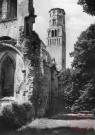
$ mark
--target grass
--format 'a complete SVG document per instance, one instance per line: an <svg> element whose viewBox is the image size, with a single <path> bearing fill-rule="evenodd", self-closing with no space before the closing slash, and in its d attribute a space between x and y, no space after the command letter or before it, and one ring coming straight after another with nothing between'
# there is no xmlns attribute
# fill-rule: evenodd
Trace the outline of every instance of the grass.
<svg viewBox="0 0 95 135"><path fill-rule="evenodd" d="M80 132L75 130L75 129L67 127L68 128L64 127L66 128L62 127L64 128L58 128L54 129L56 128L50 129L32 129L28 127L28 128L18 131L13 131L2 133L0 133L0 135L95 135L95 131L91 129L87 131L86 131L83 133Z"/></svg>
<svg viewBox="0 0 95 135"><path fill-rule="evenodd" d="M0 135L82 135L80 134L85 135L95 135L95 120L88 120L90 119L86 120L61 120L45 119L37 119L35 120L29 124L26 124L28 125L22 127L22 128L18 130L14 130L2 132L1 131Z"/></svg>

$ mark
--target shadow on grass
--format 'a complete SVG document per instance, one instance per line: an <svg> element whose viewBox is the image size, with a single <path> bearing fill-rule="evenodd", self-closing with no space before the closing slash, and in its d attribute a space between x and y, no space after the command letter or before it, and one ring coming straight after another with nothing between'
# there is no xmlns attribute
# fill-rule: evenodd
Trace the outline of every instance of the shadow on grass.
<svg viewBox="0 0 95 135"><path fill-rule="evenodd" d="M13 130L15 131L7 131L0 133L0 135L95 135L95 131L91 129L87 131L86 129L86 131L82 133L78 131L75 130L75 129L67 127L68 128L64 127L60 128L46 129L33 129L28 127L19 131Z"/></svg>

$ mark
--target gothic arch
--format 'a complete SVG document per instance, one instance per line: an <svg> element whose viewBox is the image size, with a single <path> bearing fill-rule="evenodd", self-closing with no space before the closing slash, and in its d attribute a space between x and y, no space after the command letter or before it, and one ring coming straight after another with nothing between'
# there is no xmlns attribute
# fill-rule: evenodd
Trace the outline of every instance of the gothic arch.
<svg viewBox="0 0 95 135"><path fill-rule="evenodd" d="M8 36L2 36L1 38L0 36L0 41L3 41L0 45L0 47L6 48L7 47L12 49L18 53L18 54L22 56L20 57L23 57L23 55L20 50L15 47L15 46L11 44L7 44L6 41L4 44L4 40L5 41L13 40L14 43L15 41L15 40Z"/></svg>
<svg viewBox="0 0 95 135"><path fill-rule="evenodd" d="M14 62L15 67L16 67L16 63L14 57L8 52L6 52L2 57L0 60L0 65L2 65L2 63L6 57L9 57L7 56L11 57L11 58Z"/></svg>
<svg viewBox="0 0 95 135"><path fill-rule="evenodd" d="M0 61L0 96L3 97L7 97L14 96L14 84L15 70L16 65L15 61L13 57L10 53L6 53L2 58Z"/></svg>
<svg viewBox="0 0 95 135"><path fill-rule="evenodd" d="M2 36L1 38L0 36L0 41L5 40L11 40L12 38L8 36Z"/></svg>

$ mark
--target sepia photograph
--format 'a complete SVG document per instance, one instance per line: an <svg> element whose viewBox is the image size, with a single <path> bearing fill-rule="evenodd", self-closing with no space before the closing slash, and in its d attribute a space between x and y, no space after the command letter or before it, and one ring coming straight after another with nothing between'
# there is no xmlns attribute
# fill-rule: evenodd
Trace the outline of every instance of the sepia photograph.
<svg viewBox="0 0 95 135"><path fill-rule="evenodd" d="M95 0L0 0L0 135L95 135Z"/></svg>

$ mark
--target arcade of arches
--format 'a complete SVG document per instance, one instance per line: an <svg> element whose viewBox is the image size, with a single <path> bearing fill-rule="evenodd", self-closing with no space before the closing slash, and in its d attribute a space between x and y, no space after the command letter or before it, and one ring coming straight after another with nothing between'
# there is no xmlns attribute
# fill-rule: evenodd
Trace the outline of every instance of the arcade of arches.
<svg viewBox="0 0 95 135"><path fill-rule="evenodd" d="M60 39L61 30L59 28L58 30L56 29L54 30L49 30L48 33L48 37L49 37L48 41L48 45L61 45L61 37Z"/></svg>
<svg viewBox="0 0 95 135"><path fill-rule="evenodd" d="M59 28L58 30L56 29L54 30L49 30L48 35L48 37L55 37L60 36L60 32L61 32Z"/></svg>

